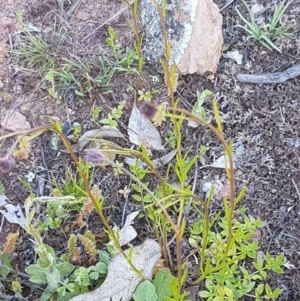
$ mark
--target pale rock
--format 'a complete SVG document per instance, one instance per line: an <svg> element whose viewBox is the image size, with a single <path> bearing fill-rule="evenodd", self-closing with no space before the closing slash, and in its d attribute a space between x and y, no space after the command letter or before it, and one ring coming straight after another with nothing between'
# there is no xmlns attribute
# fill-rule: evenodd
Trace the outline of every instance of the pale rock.
<svg viewBox="0 0 300 301"><path fill-rule="evenodd" d="M170 59L169 64L177 66L177 72L180 74L204 73L208 71L214 73L216 72L221 53L223 43L222 30L222 17L219 12L217 5L213 3L213 0L168 0L166 8L166 25L167 37L171 47ZM143 56L150 62L155 64L159 63L160 58L165 58L165 47L162 32L160 15L156 6L152 0L141 0L140 11L140 16L141 24L144 30L143 51ZM162 0L157 0L158 5L162 5Z"/></svg>
<svg viewBox="0 0 300 301"><path fill-rule="evenodd" d="M90 14L85 11L81 10L76 14L76 18L79 20L84 21L88 21L86 20L90 19Z"/></svg>
<svg viewBox="0 0 300 301"><path fill-rule="evenodd" d="M226 58L230 59L234 61L239 65L241 65L243 60L243 55L238 52L240 51L236 50L232 50L234 51L229 51L222 55Z"/></svg>
<svg viewBox="0 0 300 301"><path fill-rule="evenodd" d="M3 112L1 112L1 123L0 121L1 126L7 130L15 132L15 131L26 130L31 128L30 123L27 121L25 116L16 111L12 110L3 110Z"/></svg>
<svg viewBox="0 0 300 301"><path fill-rule="evenodd" d="M188 46L185 50L177 66L177 70L179 74L190 74L197 73L202 74L208 71L214 73L216 72L222 49L223 42L222 29L222 17L216 4L211 0L198 0L198 4L196 8L195 18L192 27L192 31Z"/></svg>

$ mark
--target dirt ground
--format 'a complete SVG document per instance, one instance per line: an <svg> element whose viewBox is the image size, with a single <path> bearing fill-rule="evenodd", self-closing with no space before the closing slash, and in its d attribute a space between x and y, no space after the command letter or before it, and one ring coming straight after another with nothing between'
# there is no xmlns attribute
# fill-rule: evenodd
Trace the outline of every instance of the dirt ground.
<svg viewBox="0 0 300 301"><path fill-rule="evenodd" d="M228 50L238 50L243 56L243 61L240 65L222 55L215 78L197 75L180 77L176 95L181 100L181 107L189 109L195 100L196 91L208 89L214 92L218 101L226 138L231 138L244 146L245 152L238 162L236 172L237 188L247 186L247 192L242 203L246 205L248 215L261 218L265 225L258 240L263 253L267 251L272 255L284 254L286 260L283 275L270 275L268 282L275 287L279 287L284 290L278 301L300 301L300 175L299 171L300 157L300 126L299 111L300 79L296 77L281 84L270 84L264 85L241 83L236 80L236 73L262 73L283 71L287 68L300 63L300 0L295 0L284 15L293 25L294 38L276 41L283 53L267 50L253 40L247 40L243 31L234 26L240 21L234 9L235 4L246 15L246 11L241 1L237 1L222 11L224 45ZM120 32L119 43L125 48L132 45L133 35L127 26L126 19L129 15L125 9L119 16L113 18L123 7L117 0L81 1L79 7L74 4L78 1L49 1L45 3L35 0L30 1L0 0L0 115L2 119L5 110L12 110L25 116L31 127L46 124L50 117L57 117L62 123L67 120L65 103L59 104L51 98L44 98L43 91L35 91L31 83L33 71L29 71L28 77L21 73L10 55L1 50L13 48L17 30L21 29L17 22L16 11L23 10L25 21L44 29L53 24L62 24L66 22L72 42L67 42L64 46L78 55L82 52L88 61L104 52L108 24ZM71 166L70 159L66 154L56 157L51 152L50 142L51 134L39 138L34 142L33 151L25 162L17 162L15 169L6 176L0 175L0 181L4 186L6 195L12 203L22 205L29 193L28 189L19 181L18 177L25 179L31 170L37 176L31 183L31 190L36 193L39 187L39 179L43 174L45 181L45 196L51 190L51 175L55 175L59 184L65 173L65 166ZM95 177L95 184L99 185L110 208L107 212L116 224L120 224L124 206L124 199L116 192L129 182L126 176L115 178L111 170L108 168L98 171ZM28 235L16 225L5 221L0 234L0 250L8 233L19 230L20 234L16 250L18 264L20 271L24 271L25 267L34 262L34 246ZM183 147L187 148L191 145L196 145L199 135L201 135L201 144L211 147L205 158L207 164L211 164L221 153L221 148L214 137L207 131L185 127L183 131ZM126 92L126 87L131 79L119 76L113 79L113 85L104 97L108 106L115 106L122 98L127 100L123 122L127 124L133 100L132 94ZM76 98L70 105L72 120L77 120L85 131L96 126L90 120L90 109L98 100L92 98L81 101ZM146 66L143 84L146 90L153 87L159 91L154 97L153 101L159 103L162 97L166 98L163 76L150 66ZM47 243L62 253L64 249L65 236L57 230L50 230L44 238ZM199 183L196 193L203 195L200 183L206 177L225 181L224 171L216 169L203 169L198 174ZM89 228L95 233L101 233L102 227L96 215L89 218ZM265 7L265 17L268 19L269 9L276 0L268 1L256 1ZM144 226L140 225L140 241L151 234ZM131 199L125 213L131 212L137 207ZM2 156L12 142L8 140L0 150ZM149 78L157 74L159 81L154 84ZM28 300L33 300L39 294L33 291ZM217 5L222 8L224 1L216 0ZM209 103L205 106L208 112L213 111ZM163 136L168 125L160 131ZM0 134L9 133L0 128ZM125 135L127 130L121 128ZM86 37L85 41L80 43Z"/></svg>

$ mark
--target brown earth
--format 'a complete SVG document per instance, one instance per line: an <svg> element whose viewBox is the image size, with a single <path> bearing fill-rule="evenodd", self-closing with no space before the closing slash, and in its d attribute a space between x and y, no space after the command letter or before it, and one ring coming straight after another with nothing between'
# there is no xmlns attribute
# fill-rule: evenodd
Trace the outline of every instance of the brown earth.
<svg viewBox="0 0 300 301"><path fill-rule="evenodd" d="M299 153L300 125L299 116L300 104L298 99L300 90L299 78L294 78L282 84L259 85L240 83L236 80L236 73L261 73L282 71L289 67L299 63L300 37L300 22L299 5L296 0L288 9L285 16L293 25L294 38L275 41L283 53L267 50L255 41L247 40L243 31L233 26L241 22L233 8L236 4L245 16L247 12L240 1L222 10L224 45L228 51L238 50L244 57L241 65L223 56L220 61L215 77L195 75L180 77L176 94L181 102L181 106L190 109L196 98L196 91L209 89L213 91L218 101L226 137L243 144L245 151L237 165L236 175L237 187L247 186L247 192L243 202L247 208L247 214L260 218L267 224L262 229L259 239L261 250L272 255L284 254L286 260L284 269L285 273L281 275L270 275L268 282L283 289L280 301L300 301L300 242L300 200ZM17 39L16 31L21 28L17 23L16 10L24 10L24 19L39 28L45 29L54 23L65 26L69 38L59 53L84 57L86 62L91 62L107 50L105 43L108 24L120 32L119 42L124 49L132 44L133 36L125 23L129 13L125 10L122 14L103 24L119 12L123 6L118 1L92 0L81 1L79 7L74 7L76 1L48 1L46 5L34 0L25 2L10 0L0 0L0 96L1 114L4 109L17 111L25 116L32 127L46 124L50 116L55 117L63 123L67 121L66 103L59 104L50 97L45 98L45 90L34 90L35 70L29 70L27 77L10 55L4 52L14 46ZM35 172L36 177L31 183L31 190L38 194L39 180L44 177L44 195L48 195L53 187L51 175L55 176L60 186L65 173L65 166L72 166L68 155L55 156L51 149L51 134L46 134L33 142L33 151L26 161L18 162L12 172L4 176L0 173L0 181L4 186L7 196L13 204L23 204L29 193L28 189L19 181L18 177L25 179L29 171ZM124 199L117 192L130 182L126 176L114 177L111 168L96 171L94 183L99 185L106 199L107 213L116 224L120 225L123 211L127 214L138 207L132 199L124 209ZM103 116L122 99L126 98L128 103L124 110L123 124L127 124L132 104L133 94L125 91L128 83L134 85L134 79L127 75L114 76L109 93L100 90L105 100ZM205 159L205 164L210 164L220 155L222 150L216 139L208 131L183 127L183 147L188 148L196 143L200 134L202 144L210 147ZM84 130L97 127L90 120L90 110L95 103L99 105L101 100L90 97L83 100L75 96L75 100L69 105L71 119L79 122ZM25 267L34 262L34 246L29 236L19 227L20 237L16 248L17 260L20 270L24 272ZM147 91L153 87L159 91L154 97L154 102L160 103L162 99L167 100L167 93L163 85L164 77L149 65L144 73L143 87ZM49 230L45 235L45 242L50 245L60 254L65 251L65 234L57 230ZM224 171L216 169L204 169L198 172L199 183L207 176L225 182ZM89 220L89 229L100 235L104 233L97 216L92 214ZM5 221L0 236L1 246L9 232L15 232L18 227ZM275 1L257 1L265 7L264 17L268 19ZM145 225L137 225L140 240L151 235ZM12 143L9 139L0 150L2 156ZM31 301L39 292L30 293L28 288L26 292ZM70 225L76 216L70 217L63 226ZM151 81L152 75L157 75L159 80L156 84ZM169 125L165 125L161 130L163 138ZM204 194L199 185L196 191L200 196ZM217 0L218 7L222 7L225 1ZM212 107L207 103L206 110L211 113ZM126 135L126 127L121 127L121 131ZM1 127L0 134L8 133Z"/></svg>

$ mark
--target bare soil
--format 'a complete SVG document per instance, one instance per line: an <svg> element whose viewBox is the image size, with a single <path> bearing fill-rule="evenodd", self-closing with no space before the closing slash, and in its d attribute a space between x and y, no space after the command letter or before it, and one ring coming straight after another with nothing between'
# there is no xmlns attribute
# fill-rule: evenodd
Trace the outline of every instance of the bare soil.
<svg viewBox="0 0 300 301"><path fill-rule="evenodd" d="M237 5L243 14L248 15L241 1L237 1L222 11L224 44L228 50L238 50L244 57L241 65L222 56L215 76L190 75L179 78L179 83L176 94L180 101L180 106L187 109L191 108L196 99L196 91L207 89L213 91L217 98L226 137L243 144L245 151L237 165L236 174L237 189L247 186L247 193L243 200L249 215L260 217L265 224L258 238L262 252L268 252L272 255L284 254L286 261L283 275L272 275L267 279L271 286L282 288L283 292L278 300L283 301L300 301L300 221L300 178L299 174L300 154L300 127L299 110L300 78L294 78L282 84L257 85L238 82L235 75L239 73L261 73L282 71L300 62L300 0L295 0L284 15L288 21L294 23L292 39L282 39L275 42L283 52L269 51L253 40L247 40L244 32L234 26L240 21L233 7ZM60 51L84 57L91 62L108 48L105 43L108 25L120 32L119 42L124 49L128 46L132 46L133 36L126 23L129 13L126 9L118 16L113 18L123 7L118 1L92 0L81 1L79 6L70 11L76 1L49 1L45 3L35 0L30 1L0 0L0 109L11 109L22 113L33 127L46 124L50 117L55 117L63 123L67 121L66 104L59 104L51 98L44 98L45 91L36 91L31 83L34 71L30 70L27 78L18 68L10 55L1 50L13 48L17 32L20 28L17 22L16 10L23 10L25 21L43 29L54 24L68 28L69 39ZM54 176L58 183L62 183L66 166L74 167L68 155L64 154L57 156L51 150L51 133L42 136L33 143L33 151L25 162L17 162L13 171L6 175L0 174L0 182L4 185L6 194L12 203L22 205L29 194L28 190L17 178L25 179L30 170L37 175L31 184L32 191L39 194L39 178L44 177L44 195L48 195L53 187L51 177ZM69 106L72 120L79 122L84 130L97 127L91 120L91 107L95 104L104 106L103 116L123 99L127 101L120 129L126 136L126 126L133 102L133 94L125 91L129 83L134 85L134 77L121 75L114 77L109 92L99 91L103 99L92 97L81 100L76 95L74 100ZM138 207L129 197L129 203L124 208L124 198L117 192L130 182L126 176L115 177L110 167L96 171L94 183L102 189L105 199L106 213L114 223L121 226L123 213L128 214ZM21 272L35 260L34 245L24 230L5 221L0 234L0 250L8 233L19 231L20 235L16 249L16 261ZM183 127L183 147L187 149L192 145L196 145L199 135L201 144L210 148L205 158L205 164L211 164L220 155L222 150L216 138L204 129L195 129ZM159 91L152 100L157 103L168 99L162 74L148 64L144 72L143 85L146 91L153 87ZM44 234L45 243L49 244L60 254L66 250L66 232L59 230L50 230ZM204 196L200 183L206 177L225 181L224 171L216 169L201 169L197 174L199 184L195 192ZM89 219L88 229L96 234L103 235L104 231L97 216L93 213ZM151 228L137 222L135 226L139 233L138 243L146 237L152 237ZM270 16L274 3L279 1L256 1L265 7L265 18ZM30 301L38 297L39 291L31 290L28 286L24 289L24 294ZM13 142L6 141L0 152L2 156ZM64 230L75 219L75 215L63 223ZM166 123L161 130L162 138L170 126ZM157 75L159 82L152 82L152 75ZM220 8L224 5L224 1L218 0L216 2ZM213 109L207 103L206 108L208 112ZM103 246L103 241L99 240L99 246ZM0 133L6 134L2 127Z"/></svg>

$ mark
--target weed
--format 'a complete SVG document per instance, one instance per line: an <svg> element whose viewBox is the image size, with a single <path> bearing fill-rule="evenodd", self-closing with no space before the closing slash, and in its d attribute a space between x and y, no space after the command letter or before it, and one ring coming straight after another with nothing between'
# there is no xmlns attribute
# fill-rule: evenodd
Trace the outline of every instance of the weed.
<svg viewBox="0 0 300 301"><path fill-rule="evenodd" d="M78 122L74 122L73 125L73 137L74 141L77 141L82 130L81 126Z"/></svg>
<svg viewBox="0 0 300 301"><path fill-rule="evenodd" d="M121 101L117 107L118 108L112 108L111 112L108 113L106 118L100 120L100 123L109 125L109 126L113 128L117 128L118 123L117 122L118 118L119 120L123 114L123 110L125 103L125 101Z"/></svg>
<svg viewBox="0 0 300 301"><path fill-rule="evenodd" d="M291 24L282 23L281 20L283 15L289 6L293 1L293 0L285 4L286 1L281 1L281 3L275 8L271 22L268 24L263 24L262 26L258 26L255 20L254 13L244 1L243 2L249 13L250 17L250 22L242 15L240 11L236 8L237 13L241 19L246 25L237 25L235 26L244 29L248 34L248 38L252 38L258 41L269 50L274 49L281 53L281 51L273 42L274 38L281 36L292 37L293 34L288 31L294 26Z"/></svg>
<svg viewBox="0 0 300 301"><path fill-rule="evenodd" d="M174 132L175 131L169 130L167 132L167 137L165 139L169 147L172 149L176 147L176 136Z"/></svg>
<svg viewBox="0 0 300 301"><path fill-rule="evenodd" d="M130 177L132 184L132 198L143 205L145 218L152 223L154 233L161 247L165 266L169 267L173 261L176 265L176 276L171 275L170 270L164 271L165 286L169 288L165 300L183 301L188 299L188 293L185 289L187 277L191 278L192 284L201 286L200 297L209 300L220 300L231 301L240 299L245 296L253 297L258 301L265 299L275 300L280 293L279 287L273 290L265 283L268 272L282 273L283 254L273 258L268 254L262 256L259 252L258 242L253 240L253 235L261 226L261 221L246 215L244 207L238 207L246 190L244 187L236 196L234 177L233 152L233 142L225 140L219 112L216 101L212 98L213 117L208 116L202 106L210 92L197 93L197 100L192 113L178 108L178 102L175 98L174 91L177 84L176 67L170 67L170 50L165 27L166 1L162 1L162 7L154 0L159 9L165 46L165 59L162 64L169 93L171 106L162 105L158 108L152 106L151 114L156 124L160 124L164 119L168 119L173 129L168 140L177 151L175 161L164 170L156 168L146 148L142 145L139 150L126 149L110 142L101 140L105 148L94 149L89 161L103 160L102 153L106 152L121 156L134 157L138 160L127 170L121 162L108 160L116 177L122 173ZM54 296L59 300L68 300L73 296L87 291L93 287L93 281L107 274L108 254L105 262L101 257L96 264L88 268L74 266L71 262L81 263L82 257L77 244L79 240L84 247L86 256L91 264L97 261L99 253L96 247L94 235L90 232L77 236L71 233L68 243L68 253L59 258L51 247L43 243L40 231L34 221L35 211L33 202L42 202L43 198L34 199L31 194L25 202L26 220L25 231L34 237L36 243L37 263L29 266L26 271L30 276L30 282L47 285L41 297L42 301ZM63 87L73 85L78 96L91 95L95 85L102 86L108 85L115 71L132 72L131 65L136 59L138 63L138 76L136 91L144 101L150 101L155 90L145 92L139 89L142 76L143 60L141 54L142 38L138 35L137 18L137 0L129 6L133 13L133 21L131 25L136 36L135 51L127 51L124 58L116 42L118 36L117 32L110 28L107 43L113 49L116 60L112 61L106 57L101 58L102 66L102 74L93 77L91 68L79 60L72 61L66 60L67 64L57 72L48 73L48 83L53 90L47 91L56 97L57 82ZM189 183L199 157L203 156L207 148L203 146L196 150L193 146L182 150L182 127L185 121L191 121L207 128L218 138L229 163L224 166L225 172L230 183L230 198L223 197L222 211L212 210L214 187L205 199L200 198ZM142 278L145 278L132 262L132 256L127 256L120 245L120 228L112 229L103 209L104 198L92 188L93 175L90 171L89 162L85 163L75 155L67 138L63 135L61 126L53 121L50 126L39 128L37 136L47 130L52 130L67 148L77 168L77 172L74 176L68 169L61 187L55 184L61 195L55 198L60 201L88 200L82 208L77 224L84 225L83 219L95 208L111 240L106 249L112 254L121 253L133 271ZM274 31L278 23L276 19L287 6L282 6L275 17L275 21L264 29L256 27L253 36L269 47L277 47L269 39L276 37ZM118 105L100 122L115 127L123 112L124 103ZM58 219L52 218L49 227L59 225L66 208L54 205L51 210L59 212ZM183 259L182 248L183 237L186 237L193 250L187 258ZM158 280L144 282L143 290L148 287L157 294L161 291ZM170 255L168 245L170 240L174 241L176 250ZM7 163L8 169L13 167L8 153L2 161ZM195 265L196 273L189 274L189 261ZM188 219L192 209L197 221L192 222ZM155 185L150 184L148 180L149 175L156 179ZM249 9L251 20L246 26L256 25ZM32 129L21 134L24 136L38 129ZM94 113L98 118L101 110L97 109ZM261 35L262 30L272 35ZM195 255L195 261L191 261L191 255ZM252 29L245 28L250 35ZM211 125L212 117L216 126ZM281 29L281 35L286 32ZM48 203L50 199L44 198ZM122 193L127 193L125 188ZM176 253L176 258L171 257Z"/></svg>
<svg viewBox="0 0 300 301"><path fill-rule="evenodd" d="M0 253L0 296L5 300L10 300L11 296L7 294L11 289L14 293L14 297L19 300L23 300L21 292L22 292L22 288L20 280L20 274L17 266L12 267L11 262L13 258L13 253L15 250L16 242L19 236L19 233L9 233L7 237L6 242L3 249ZM8 288L10 284L12 288ZM7 284L4 283L7 282Z"/></svg>
<svg viewBox="0 0 300 301"><path fill-rule="evenodd" d="M113 28L109 26L108 29L109 38L106 39L106 43L112 48L115 55L118 60L121 54L119 48L120 50L120 45L115 43L118 37L119 33L113 29Z"/></svg>
<svg viewBox="0 0 300 301"><path fill-rule="evenodd" d="M100 114L102 110L102 107L100 106L94 106L91 110L92 119L91 120L95 122L99 119Z"/></svg>
<svg viewBox="0 0 300 301"><path fill-rule="evenodd" d="M153 89L150 90L152 91L147 91L145 92L141 90L138 91L139 99L140 100L142 100L146 102L150 102L151 101L154 94L158 92L158 91L153 88Z"/></svg>

